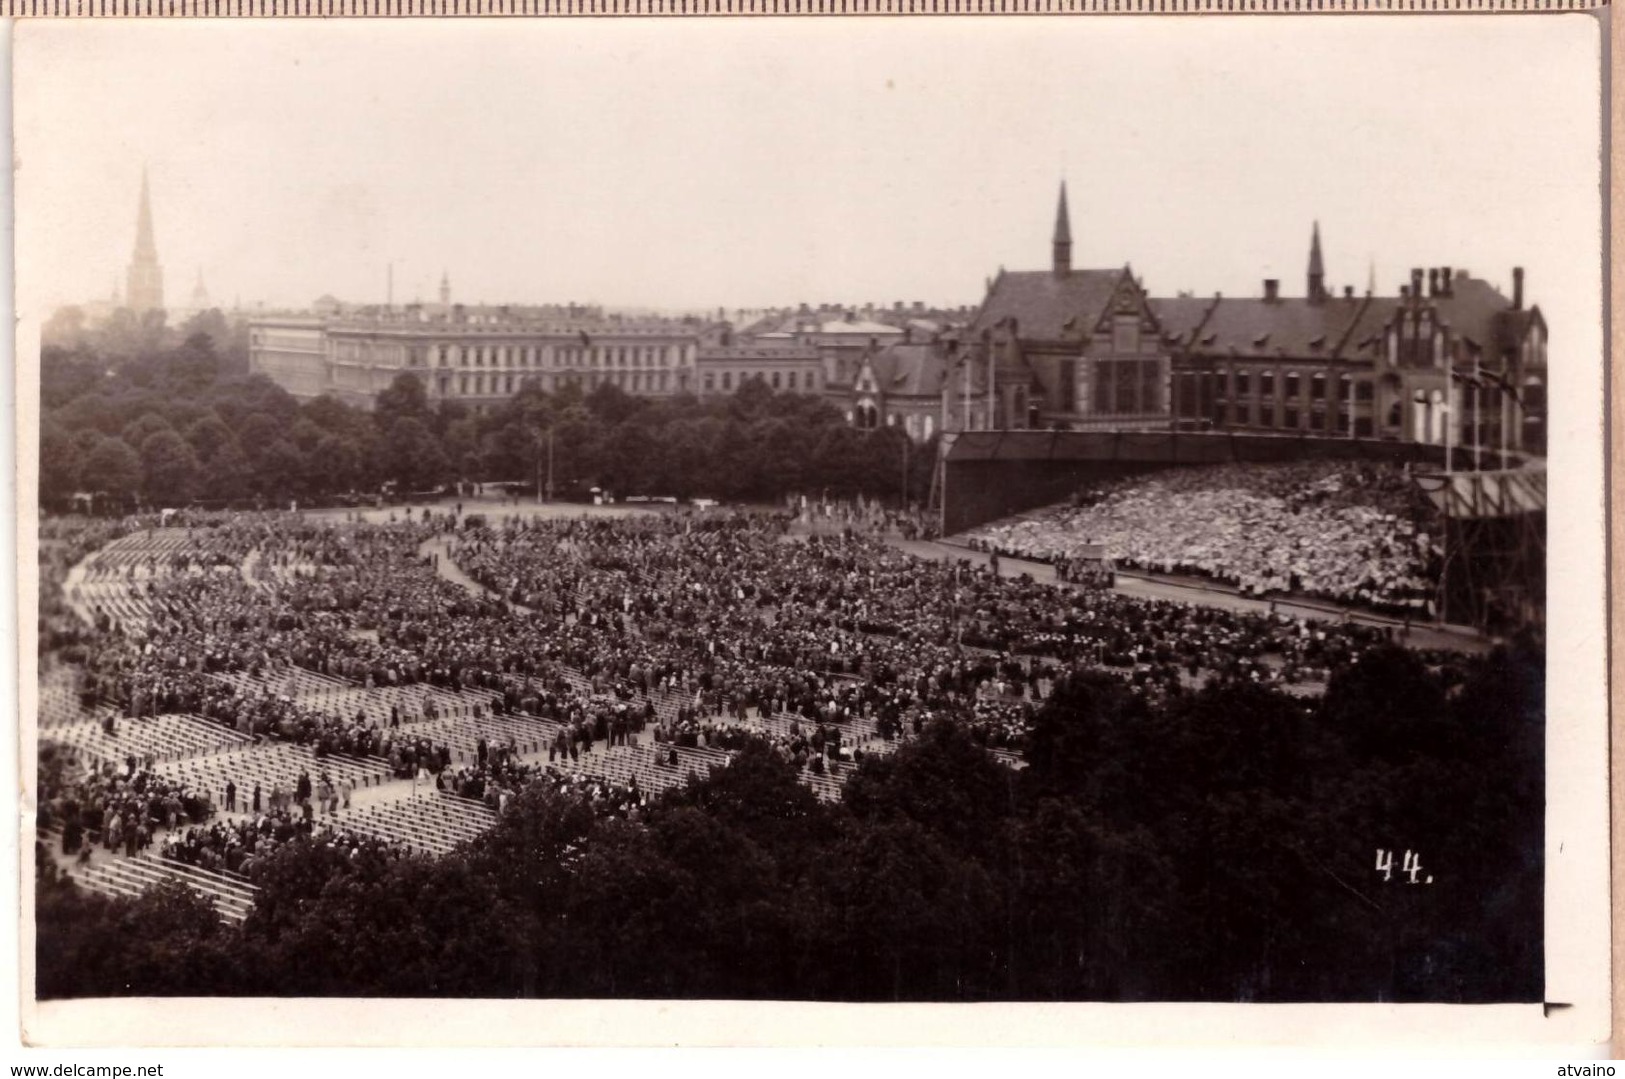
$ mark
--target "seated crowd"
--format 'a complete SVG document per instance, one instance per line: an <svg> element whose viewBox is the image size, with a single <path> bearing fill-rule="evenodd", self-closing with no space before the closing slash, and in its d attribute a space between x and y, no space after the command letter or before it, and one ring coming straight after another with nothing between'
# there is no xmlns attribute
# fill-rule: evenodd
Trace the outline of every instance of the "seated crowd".
<svg viewBox="0 0 1625 1079"><path fill-rule="evenodd" d="M397 777L433 775L441 790L500 808L526 784L546 781L584 792L607 812L627 813L643 802L640 791L583 776L582 754L638 742L729 750L763 733L800 767L819 774L919 732L930 719L949 717L988 747L1018 753L1047 687L1077 667L1113 670L1154 698L1183 692L1210 676L1277 685L1315 685L1387 636L1382 630L1125 597L1080 569L1071 588L1000 575L968 562L918 560L857 529L792 537L784 515L721 514L507 521L498 527L457 527L443 554L425 552L455 522L425 517L377 525L266 514L189 530L165 560L144 560L133 546L122 564L142 566L150 616L142 626L103 621L84 631L82 684L86 697L138 717L178 712L196 714L252 737L312 746L316 756L384 757ZM433 718L433 696L392 696L388 717L299 692L299 671L364 688L435 687L496 716L519 714L550 724L546 760L520 761L514 746L481 744L478 762L462 761L420 721ZM95 787L60 793L62 816L80 820L133 806L134 827L208 818L208 800L153 787L154 778L132 765L124 778L95 773ZM263 808L256 790L249 824L220 821L178 844L229 868L293 828L314 835L311 791ZM1361 509L1360 494L1326 474L1312 497L1268 495L1300 511ZM488 591L479 597L437 571L442 556ZM65 530L61 551L90 544ZM333 794L317 790L316 807L335 808ZM1307 481L1271 478L1290 494Z"/></svg>
<svg viewBox="0 0 1625 1079"><path fill-rule="evenodd" d="M1327 461L1271 465L1232 465L1166 470L1081 492L1071 503L1039 514L979 528L968 538L980 549L1049 562L1074 562L1085 548L1100 548L1115 565L1157 572L1201 576L1232 584L1249 594L1297 593L1383 610L1420 614L1432 603L1440 567L1440 524L1430 505L1400 468L1372 463Z"/></svg>

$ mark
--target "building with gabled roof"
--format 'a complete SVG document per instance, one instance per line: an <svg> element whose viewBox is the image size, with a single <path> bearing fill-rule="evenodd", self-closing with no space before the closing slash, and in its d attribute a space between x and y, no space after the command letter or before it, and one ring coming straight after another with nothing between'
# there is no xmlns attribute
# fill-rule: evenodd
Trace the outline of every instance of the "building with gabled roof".
<svg viewBox="0 0 1625 1079"><path fill-rule="evenodd" d="M1484 281L1447 267L1414 272L1397 297L1333 293L1326 283L1325 258L1318 221L1312 229L1304 294L1284 297L1277 279L1267 279L1259 297L1151 297L1132 269L1074 269L1072 230L1064 182L1058 203L1049 271L998 272L968 332L974 362L983 368L991 424L999 429L1126 430L1238 430L1324 437L1366 437L1543 453L1545 442L1546 326L1538 308L1524 309L1522 270L1516 268L1511 299Z"/></svg>
<svg viewBox="0 0 1625 1079"><path fill-rule="evenodd" d="M944 334L925 341L909 340L873 345L860 357L855 374L847 382L831 387L829 395L854 426L864 429L898 425L915 441L929 440L936 432L987 428L988 422L985 372L974 361L955 334Z"/></svg>
<svg viewBox="0 0 1625 1079"><path fill-rule="evenodd" d="M1060 427L1075 429L1166 429L1171 423L1168 392L1172 354L1165 342L1158 314L1130 265L1117 269L1073 269L1072 237L1064 183L1058 204L1050 271L1018 272L1000 270L969 329L971 343L991 373L989 409L995 428Z"/></svg>

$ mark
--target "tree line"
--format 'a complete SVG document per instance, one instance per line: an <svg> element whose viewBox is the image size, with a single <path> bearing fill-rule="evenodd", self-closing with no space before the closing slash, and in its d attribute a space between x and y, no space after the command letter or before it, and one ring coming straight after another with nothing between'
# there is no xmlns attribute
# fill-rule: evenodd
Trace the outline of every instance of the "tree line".
<svg viewBox="0 0 1625 1079"><path fill-rule="evenodd" d="M134 343L132 352L108 355L97 339L44 347L41 359L40 503L49 510L71 509L76 494L96 495L107 507L309 503L392 486L401 493L429 492L460 481L553 486L562 497L580 497L595 485L616 494L770 502L790 493L898 498L925 498L936 446L910 447L898 427L859 432L824 398L775 392L756 378L725 398L641 398L606 384L585 393L573 386L547 393L531 383L482 415L456 400L430 401L419 378L399 375L367 411L324 396L300 402L265 377L247 373L245 346L226 331L203 327L173 346Z"/></svg>
<svg viewBox="0 0 1625 1079"><path fill-rule="evenodd" d="M893 754L862 760L838 805L820 804L777 750L755 743L726 768L665 793L639 821L597 816L586 801L537 784L521 794L488 834L444 857L343 859L321 843L290 843L262 864L257 905L241 927L230 927L184 887L157 888L134 900L88 896L64 883L44 857L36 917L39 995L217 995L691 998L965 1001L1534 1001L1542 998L1543 658L1539 645L1521 641L1481 659L1453 685L1404 648L1379 649L1333 678L1323 699L1312 703L1248 682L1213 684L1154 705L1112 676L1084 671L1064 681L1038 714L1022 771L996 763L961 727L938 721Z"/></svg>

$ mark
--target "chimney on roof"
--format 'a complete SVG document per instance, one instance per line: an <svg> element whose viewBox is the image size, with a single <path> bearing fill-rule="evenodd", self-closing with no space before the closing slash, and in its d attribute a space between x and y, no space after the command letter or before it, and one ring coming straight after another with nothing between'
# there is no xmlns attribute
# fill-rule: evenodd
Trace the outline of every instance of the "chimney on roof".
<svg viewBox="0 0 1625 1079"><path fill-rule="evenodd" d="M1439 277L1439 273L1437 269L1431 268L1428 271L1428 296L1432 298L1440 295Z"/></svg>
<svg viewBox="0 0 1625 1079"><path fill-rule="evenodd" d="M1445 266L1440 270L1441 280L1441 294L1446 297L1453 296L1453 276L1451 267Z"/></svg>
<svg viewBox="0 0 1625 1079"><path fill-rule="evenodd" d="M914 301L913 305L913 309L916 314L923 313L925 309L925 305L923 301Z"/></svg>
<svg viewBox="0 0 1625 1079"><path fill-rule="evenodd" d="M1072 247L1065 182L1061 184L1055 227L1052 244L1052 261L1054 274L1058 277L1067 276L1071 270L1071 251Z"/></svg>
<svg viewBox="0 0 1625 1079"><path fill-rule="evenodd" d="M1353 286L1344 286L1343 295L1345 300L1352 300L1354 297L1354 291Z"/></svg>
<svg viewBox="0 0 1625 1079"><path fill-rule="evenodd" d="M1275 302L1279 300L1279 280L1274 278L1270 278L1263 281L1264 295L1264 299L1268 302Z"/></svg>
<svg viewBox="0 0 1625 1079"><path fill-rule="evenodd" d="M1413 268L1411 272L1411 283L1409 295L1414 299L1419 300L1423 297L1422 287L1423 275L1423 270L1419 268Z"/></svg>
<svg viewBox="0 0 1625 1079"><path fill-rule="evenodd" d="M1513 297L1512 306L1514 310L1521 310L1523 306L1524 278L1524 271L1522 267L1515 267L1513 271Z"/></svg>

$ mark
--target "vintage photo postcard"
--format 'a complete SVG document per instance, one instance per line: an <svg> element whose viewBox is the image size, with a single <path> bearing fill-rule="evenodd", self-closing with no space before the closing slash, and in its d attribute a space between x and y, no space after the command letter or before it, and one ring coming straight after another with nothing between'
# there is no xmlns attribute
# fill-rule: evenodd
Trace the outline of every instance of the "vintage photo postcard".
<svg viewBox="0 0 1625 1079"><path fill-rule="evenodd" d="M1608 1038L1603 20L1577 16L1136 19L36 22L14 28L20 655L20 1027L34 1045L998 1045L1595 1046Z"/></svg>

